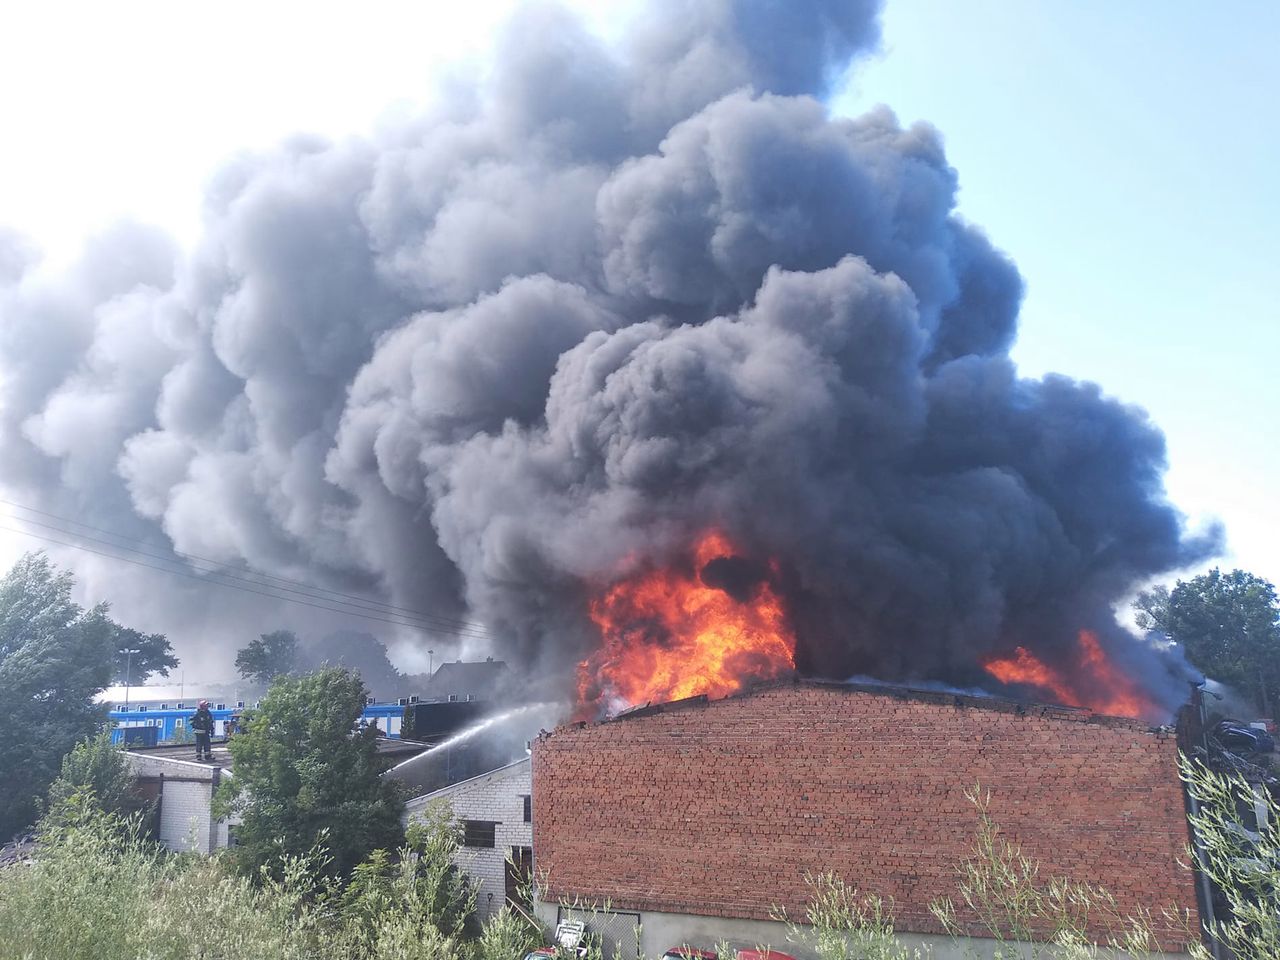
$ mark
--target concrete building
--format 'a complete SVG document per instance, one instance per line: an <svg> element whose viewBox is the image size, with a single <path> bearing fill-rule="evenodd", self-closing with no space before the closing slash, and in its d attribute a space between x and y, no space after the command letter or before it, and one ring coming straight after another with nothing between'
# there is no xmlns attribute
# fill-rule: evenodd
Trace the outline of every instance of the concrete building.
<svg viewBox="0 0 1280 960"><path fill-rule="evenodd" d="M190 745L165 745L150 747L135 747L125 750L123 756L136 781L135 787L140 795L157 806L157 840L170 849L177 851L194 851L207 854L233 844L237 819L217 820L212 813L212 798L223 780L232 776L232 758L225 742L215 740L212 746L213 761L198 762L191 759L194 747ZM390 764L412 757L423 750L422 745L403 740L384 738L377 741L378 752Z"/></svg>
<svg viewBox="0 0 1280 960"><path fill-rule="evenodd" d="M207 854L229 845L232 833L232 822L216 820L212 814L212 798L223 778L230 775L230 757L224 745L214 747L214 762L201 763L190 760L191 747L172 747L124 752L124 759L137 781L138 792L157 805L157 840L174 851L194 851Z"/></svg>
<svg viewBox="0 0 1280 960"><path fill-rule="evenodd" d="M483 920L498 912L507 900L518 898L517 888L523 878L530 876L533 867L530 762L527 757L490 772L413 799L406 804L405 822L422 813L433 803L448 802L455 818L462 823L464 840L455 857L455 864L476 883L478 911Z"/></svg>
<svg viewBox="0 0 1280 960"><path fill-rule="evenodd" d="M435 700L448 702L493 701L502 699L514 677L505 662L490 657L483 661L455 661L442 663L434 672L423 686L421 696L423 700Z"/></svg>
<svg viewBox="0 0 1280 960"><path fill-rule="evenodd" d="M679 943L708 949L723 940L742 945L764 943L800 956L813 955L770 919L777 907L802 918L809 895L805 874L832 871L863 892L894 899L897 929L905 941L932 945L934 958L990 955L992 944L974 915L959 913L966 937L958 944L945 935L928 905L941 897L956 898L957 869L972 850L979 816L963 793L978 784L990 789L990 815L1049 876L1100 885L1114 895L1121 915L1169 907L1199 926L1194 876L1181 864L1188 837L1174 731L1070 708L1033 706L995 699L889 688L801 681L781 683L710 703L703 698L639 710L607 722L561 727L535 741L532 750L533 840L540 875L549 881L538 912L549 925L566 916L565 903L610 903L616 929L642 927L639 943L616 942L652 957ZM1171 926L1161 931L1163 947L1176 956L1186 947L1186 933Z"/></svg>

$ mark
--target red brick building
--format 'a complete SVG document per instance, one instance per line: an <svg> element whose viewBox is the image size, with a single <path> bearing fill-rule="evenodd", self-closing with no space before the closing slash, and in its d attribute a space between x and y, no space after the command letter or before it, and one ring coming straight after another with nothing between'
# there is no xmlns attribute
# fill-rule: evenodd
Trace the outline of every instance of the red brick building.
<svg viewBox="0 0 1280 960"><path fill-rule="evenodd" d="M927 906L938 897L956 896L956 869L972 847L979 817L963 793L977 784L990 789L992 817L1042 866L1042 876L1062 876L1103 886L1115 896L1122 912L1170 907L1197 915L1193 877L1182 864L1188 838L1174 732L1079 710L947 694L802 681L776 685L715 702L698 698L592 725L565 726L539 737L532 751L535 868L549 881L545 902L605 901L644 920L644 951L651 955L687 938L724 936L736 924L756 937L775 906L802 917L807 896L805 873L833 870L861 890L895 899L898 930L929 936L942 932Z"/></svg>

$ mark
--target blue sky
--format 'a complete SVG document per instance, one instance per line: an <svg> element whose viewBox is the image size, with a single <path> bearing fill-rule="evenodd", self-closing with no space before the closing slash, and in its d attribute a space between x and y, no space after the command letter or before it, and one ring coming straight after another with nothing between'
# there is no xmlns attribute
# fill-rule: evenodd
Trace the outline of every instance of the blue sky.
<svg viewBox="0 0 1280 960"><path fill-rule="evenodd" d="M852 113L885 102L906 122L927 120L942 130L961 182L961 210L1015 258L1029 285L1016 357L1029 376L1053 370L1100 382L1109 393L1146 409L1169 436L1171 497L1195 520L1217 515L1227 524L1231 552L1224 559L1280 582L1280 513L1274 488L1280 469L1276 442L1280 389L1271 375L1280 354L1279 242L1280 76L1280 3L1239 3L970 0L888 0L884 18L885 51L859 68L833 108ZM201 186L223 158L239 149L264 146L298 129L336 136L368 130L385 111L413 109L443 66L476 52L514 0L474 0L463 8L405 0L376 0L356 19L345 5L283 0L267 5L228 0L213 19L162 0L132 0L122 7L68 0L0 9L0 108L8 140L31 148L0 151L0 221L33 233L55 260L69 257L82 237L124 214L159 223L189 243L198 228ZM577 0L605 28L616 28L624 2ZM0 561L28 544L0 541Z"/></svg>
<svg viewBox="0 0 1280 960"><path fill-rule="evenodd" d="M884 13L884 53L860 67L835 105L838 112L859 112L878 102L890 105L904 122L926 120L941 129L961 182L960 209L1017 260L1028 287L1015 358L1029 376L1053 370L1101 383L1108 393L1145 408L1168 435L1171 498L1193 517L1218 516L1227 524L1230 554L1221 559L1280 582L1279 448L1280 254L1280 4L1033 2L890 0Z"/></svg>

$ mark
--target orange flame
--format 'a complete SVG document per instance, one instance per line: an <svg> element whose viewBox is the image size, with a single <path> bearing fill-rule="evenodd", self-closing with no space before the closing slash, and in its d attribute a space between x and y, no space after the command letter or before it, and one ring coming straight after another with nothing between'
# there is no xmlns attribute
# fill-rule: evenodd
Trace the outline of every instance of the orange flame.
<svg viewBox="0 0 1280 960"><path fill-rule="evenodd" d="M713 559L733 557L738 553L725 535L715 530L703 535L693 550L693 573L677 568L663 568L621 580L589 604L589 616L601 631L602 647L579 665L579 702L584 705L602 701L613 708L674 700L704 694L721 697L740 689L746 681L776 678L794 669L795 638L787 626L784 605L768 581L757 584L745 603L702 581L701 572Z"/></svg>
<svg viewBox="0 0 1280 960"><path fill-rule="evenodd" d="M1054 701L1068 706L1085 707L1103 714L1148 719L1160 719L1166 712L1141 689L1137 683L1123 673L1109 660L1094 632L1082 629L1078 635L1078 647L1072 668L1066 672L1051 667L1022 646L1017 647L1012 655L986 659L983 668L1002 683L1023 685L1035 688Z"/></svg>

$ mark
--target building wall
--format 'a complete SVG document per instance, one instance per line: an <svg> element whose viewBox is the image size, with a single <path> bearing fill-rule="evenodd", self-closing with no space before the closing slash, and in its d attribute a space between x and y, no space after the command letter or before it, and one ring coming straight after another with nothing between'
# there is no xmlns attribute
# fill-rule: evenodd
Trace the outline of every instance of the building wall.
<svg viewBox="0 0 1280 960"><path fill-rule="evenodd" d="M132 773L158 795L160 805L159 840L168 848L177 851L195 851L207 854L228 844L227 823L213 820L211 805L222 771L210 765L130 752L123 754Z"/></svg>
<svg viewBox="0 0 1280 960"><path fill-rule="evenodd" d="M633 960L638 956L653 960L674 947L687 946L712 950L724 943L738 950L765 947L803 960L820 960L812 938L803 925L801 939L793 939L783 922L723 918L647 911L625 915L620 922L614 920L617 914L597 909L593 912L572 911L574 917L584 916L589 930L617 938L609 940L610 946L617 943L622 952L617 960ZM999 946L995 940L964 937L954 939L928 934L901 933L896 938L902 946L919 951L920 957L930 960L1015 960L1007 945L1001 959L995 955ZM542 902L535 906L535 914L549 930L569 911L558 904ZM1060 955L1042 948L1026 947L1021 960L1052 960ZM1186 952L1148 954L1146 960L1185 960ZM638 916L639 936L630 938L617 935L633 923L632 916ZM606 956L613 958L616 954L606 949Z"/></svg>
<svg viewBox="0 0 1280 960"><path fill-rule="evenodd" d="M193 742L194 734L189 727L190 718L196 711L195 701L180 709L164 704L132 704L127 710L121 705L108 711L108 717L112 724L112 743L120 743L123 738L123 728L157 727L157 741L162 742ZM362 721L375 724L390 738L400 738L404 708L396 703L367 705L362 712ZM236 704L215 705L210 709L214 719L214 739L224 737L228 720L234 716L244 714L246 709L241 701Z"/></svg>
<svg viewBox="0 0 1280 960"><path fill-rule="evenodd" d="M160 841L172 850L193 850L202 853L210 853L213 824L210 812L211 783L166 781L162 793L160 824Z"/></svg>
<svg viewBox="0 0 1280 960"><path fill-rule="evenodd" d="M532 847L532 824L523 821L524 797L531 794L530 764L527 759L492 772L412 800L406 804L405 821L421 813L432 803L448 801L456 820L478 820L496 822L494 848L460 847L455 857L456 865L478 884L477 906L480 917L486 918L499 911L505 902L505 863L511 847Z"/></svg>
<svg viewBox="0 0 1280 960"><path fill-rule="evenodd" d="M681 916L768 920L777 905L801 917L807 897L805 873L832 870L862 891L894 898L899 930L932 935L941 931L927 904L956 892L956 869L971 849L978 817L963 792L978 783L991 791L990 815L1049 874L1102 885L1116 897L1122 913L1165 907L1196 911L1192 876L1178 863L1188 839L1173 735L1138 723L1063 708L1027 707L996 700L797 682L710 703L696 701L592 726L563 727L538 739L533 750L534 840L540 874L548 875L548 901L609 900L615 909Z"/></svg>

